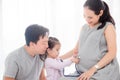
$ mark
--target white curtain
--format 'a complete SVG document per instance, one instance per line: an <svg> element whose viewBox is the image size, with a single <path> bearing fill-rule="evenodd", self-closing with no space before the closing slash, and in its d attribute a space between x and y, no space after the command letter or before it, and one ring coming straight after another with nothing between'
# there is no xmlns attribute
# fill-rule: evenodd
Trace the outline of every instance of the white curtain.
<svg viewBox="0 0 120 80"><path fill-rule="evenodd" d="M19 47L25 44L24 36L24 32L26 27L31 24L39 24L49 28L50 32L50 36L54 36L58 38L62 44L61 51L60 55L63 54L73 48L76 43L77 42L81 26L84 24L83 13L83 6L84 0L0 0L0 76L1 80L2 80L2 78L4 70L4 62L6 57L10 52ZM116 24L117 37L118 47L118 52L117 57L120 58L120 37L120 36L117 35L120 35L120 18L119 11L120 13L120 4L119 6L120 0L104 0L109 4L111 13L115 20ZM120 59L119 58L119 61L120 63Z"/></svg>

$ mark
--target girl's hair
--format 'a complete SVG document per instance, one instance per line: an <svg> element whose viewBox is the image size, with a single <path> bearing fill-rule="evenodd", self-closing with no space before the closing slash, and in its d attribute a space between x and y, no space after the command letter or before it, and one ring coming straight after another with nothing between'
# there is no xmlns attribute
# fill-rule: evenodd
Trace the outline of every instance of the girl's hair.
<svg viewBox="0 0 120 80"><path fill-rule="evenodd" d="M49 37L48 44L48 48L50 49L52 49L56 46L54 45L60 44L59 40L57 38L53 37ZM47 50L46 49L45 58L46 58L48 54Z"/></svg>
<svg viewBox="0 0 120 80"><path fill-rule="evenodd" d="M99 0L87 0L84 5L84 7L88 7L90 10L94 11L96 15L99 15L101 10L103 10L103 15L100 17L99 22L103 23L102 24L102 25L99 26L98 29L101 29L105 26L106 22L111 22L114 26L115 24L114 19L112 18L110 14L108 4L107 6L106 2Z"/></svg>
<svg viewBox="0 0 120 80"><path fill-rule="evenodd" d="M57 38L53 37L49 37L48 43L48 47L49 49L53 49L54 48L56 44L60 44L59 40ZM48 55L47 49L45 53L46 54L41 54L39 55L41 60L45 61L44 60L47 58L47 53Z"/></svg>
<svg viewBox="0 0 120 80"><path fill-rule="evenodd" d="M53 49L56 44L60 44L59 40L57 38L53 37L49 37L48 43L48 47L49 49Z"/></svg>

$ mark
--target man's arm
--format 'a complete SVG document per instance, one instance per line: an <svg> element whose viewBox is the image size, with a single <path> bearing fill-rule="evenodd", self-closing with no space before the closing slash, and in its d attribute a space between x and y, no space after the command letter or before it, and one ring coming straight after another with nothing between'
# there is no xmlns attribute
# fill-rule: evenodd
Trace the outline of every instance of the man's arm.
<svg viewBox="0 0 120 80"><path fill-rule="evenodd" d="M3 80L16 80L14 78L6 77L5 76Z"/></svg>
<svg viewBox="0 0 120 80"><path fill-rule="evenodd" d="M45 69L43 68L40 75L40 80L46 80L45 71Z"/></svg>

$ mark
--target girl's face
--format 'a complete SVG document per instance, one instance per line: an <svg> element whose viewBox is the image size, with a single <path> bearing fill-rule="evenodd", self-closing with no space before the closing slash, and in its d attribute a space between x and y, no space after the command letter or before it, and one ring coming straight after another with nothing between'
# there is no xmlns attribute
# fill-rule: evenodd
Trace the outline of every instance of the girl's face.
<svg viewBox="0 0 120 80"><path fill-rule="evenodd" d="M49 47L47 51L48 53L48 57L55 58L57 58L59 54L59 52L61 45L60 44L56 44L53 48L54 49L49 49Z"/></svg>
<svg viewBox="0 0 120 80"><path fill-rule="evenodd" d="M90 10L88 7L84 7L84 17L86 21L90 27L94 27L95 25L99 23L99 19L101 15L102 14L97 15L93 12L95 11Z"/></svg>

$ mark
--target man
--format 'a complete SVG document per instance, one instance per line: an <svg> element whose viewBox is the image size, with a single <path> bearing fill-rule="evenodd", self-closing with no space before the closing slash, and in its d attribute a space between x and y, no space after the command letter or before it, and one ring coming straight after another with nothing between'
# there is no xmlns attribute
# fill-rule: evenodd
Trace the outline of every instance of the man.
<svg viewBox="0 0 120 80"><path fill-rule="evenodd" d="M5 69L4 80L46 80L45 77L43 68L44 62L44 58L45 52L48 47L48 40L49 30L46 28L42 26L35 24L28 26L25 32L26 45L25 45L14 51L10 54L8 56L6 59L5 64Z"/></svg>

